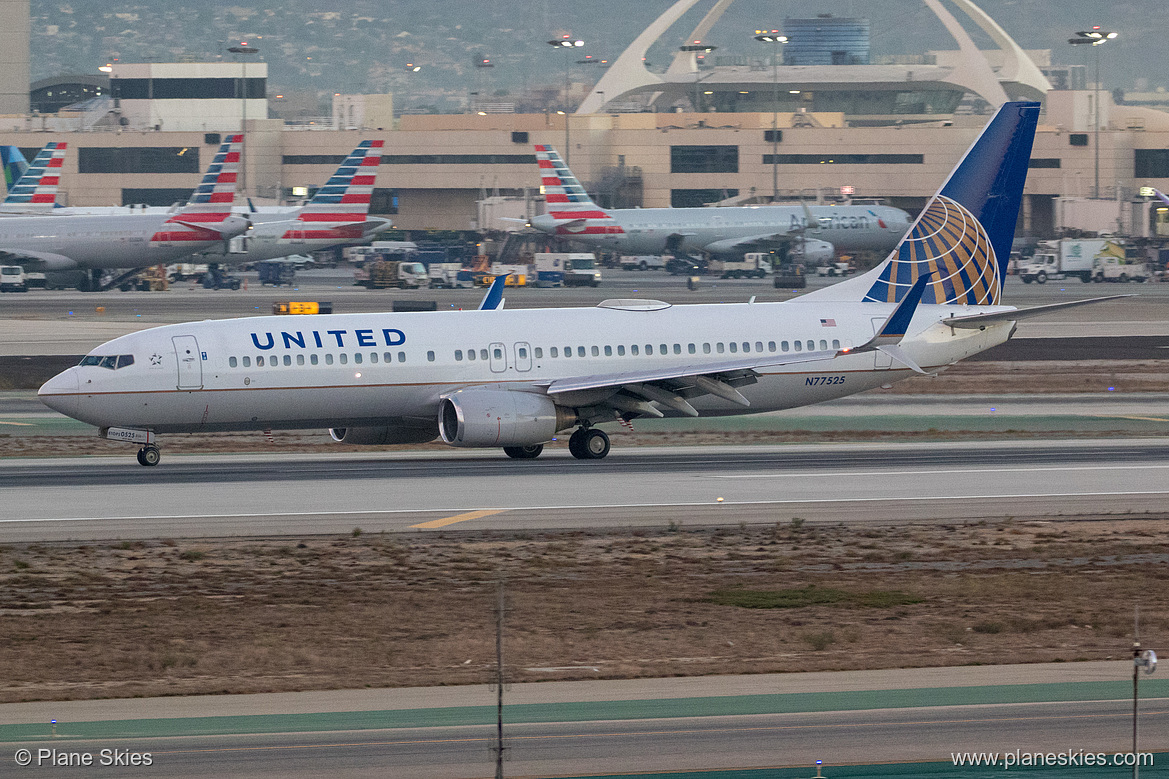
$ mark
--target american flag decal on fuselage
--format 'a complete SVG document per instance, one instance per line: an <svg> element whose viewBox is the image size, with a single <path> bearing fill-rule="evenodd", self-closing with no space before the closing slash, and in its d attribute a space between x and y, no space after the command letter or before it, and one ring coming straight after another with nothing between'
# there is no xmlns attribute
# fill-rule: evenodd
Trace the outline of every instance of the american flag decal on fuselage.
<svg viewBox="0 0 1169 779"><path fill-rule="evenodd" d="M222 237L217 227L230 216L235 194L243 141L242 133L226 136L202 180L184 207L164 224L164 228L153 235L150 241L163 243L184 242L198 243L218 240Z"/></svg>
<svg viewBox="0 0 1169 779"><path fill-rule="evenodd" d="M924 304L958 303L968 305L998 305L1001 297L1002 282L995 253L985 229L972 213L953 199L938 194L896 249L895 255L865 296L866 301L897 302L922 274L932 271L935 277L929 282L921 300Z"/></svg>
<svg viewBox="0 0 1169 779"><path fill-rule="evenodd" d="M296 227L285 232L281 239L294 240L317 239L359 239L363 236L383 146L384 140L364 140L354 149L338 169L300 212Z"/></svg>
<svg viewBox="0 0 1169 779"><path fill-rule="evenodd" d="M553 148L538 143L535 148L548 215L558 222L563 221L568 224L556 226L556 233L562 235L623 234L623 230L610 215L593 202L575 176Z"/></svg>

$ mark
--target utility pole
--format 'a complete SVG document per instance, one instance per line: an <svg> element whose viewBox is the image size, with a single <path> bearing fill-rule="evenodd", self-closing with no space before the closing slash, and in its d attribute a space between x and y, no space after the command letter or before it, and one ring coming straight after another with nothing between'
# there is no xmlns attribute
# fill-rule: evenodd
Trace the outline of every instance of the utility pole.
<svg viewBox="0 0 1169 779"><path fill-rule="evenodd" d="M505 748L503 744L503 704L504 682L503 647L503 627L505 606L504 593L504 584L501 576L497 584L496 645L496 677L495 681L497 693L497 722L496 745L493 749L496 759L495 779L504 779L503 762Z"/></svg>

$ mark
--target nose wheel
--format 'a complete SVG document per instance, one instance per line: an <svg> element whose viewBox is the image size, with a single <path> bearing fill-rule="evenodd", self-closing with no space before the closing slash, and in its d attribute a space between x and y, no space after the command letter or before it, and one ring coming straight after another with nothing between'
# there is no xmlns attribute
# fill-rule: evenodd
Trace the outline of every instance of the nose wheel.
<svg viewBox="0 0 1169 779"><path fill-rule="evenodd" d="M150 445L140 449L137 454L137 459L140 465L150 467L156 466L159 462L161 458L160 449L156 446Z"/></svg>
<svg viewBox="0 0 1169 779"><path fill-rule="evenodd" d="M576 459L601 459L607 456L610 450L610 440L605 432L596 428L581 428L572 434L569 440L569 451Z"/></svg>

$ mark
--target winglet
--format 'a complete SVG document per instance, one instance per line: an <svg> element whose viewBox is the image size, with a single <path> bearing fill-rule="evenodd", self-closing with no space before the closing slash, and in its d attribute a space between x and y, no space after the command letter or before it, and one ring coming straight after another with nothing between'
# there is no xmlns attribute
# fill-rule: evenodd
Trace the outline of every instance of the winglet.
<svg viewBox="0 0 1169 779"><path fill-rule="evenodd" d="M930 271L921 275L900 302L872 340L860 347L856 351L868 351L879 347L899 344L906 334L914 314L921 300L927 285L934 273Z"/></svg>
<svg viewBox="0 0 1169 779"><path fill-rule="evenodd" d="M495 310L502 307L504 286L507 278L507 274L495 276L490 287L478 308L481 310Z"/></svg>

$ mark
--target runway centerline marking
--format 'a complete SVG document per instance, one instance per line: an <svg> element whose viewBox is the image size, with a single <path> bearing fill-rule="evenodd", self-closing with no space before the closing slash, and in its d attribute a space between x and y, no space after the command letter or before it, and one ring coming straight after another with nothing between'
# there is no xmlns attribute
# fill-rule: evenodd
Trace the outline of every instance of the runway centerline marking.
<svg viewBox="0 0 1169 779"><path fill-rule="evenodd" d="M496 513L515 511L549 511L615 509L664 508L791 505L841 503L908 502L982 500L1031 498L1110 497L1156 496L1169 494L1169 489L1159 490L1035 493L1013 493L966 495L910 496L886 496L851 498L804 498L772 500L746 500L717 502L713 500L657 503L554 505L544 506L513 506L487 510ZM232 519L256 519L306 517L318 517L329 514L344 514L348 516L391 516L466 511L458 508L434 509L427 508L348 510L343 508L331 507L315 511L302 511L224 514L150 515L95 517L61 517L0 519L0 524L21 524L41 522L75 522Z"/></svg>
<svg viewBox="0 0 1169 779"><path fill-rule="evenodd" d="M444 527L449 525L504 513L508 509L484 509L458 514L452 516L429 521L409 526L413 529L432 529Z"/></svg>

